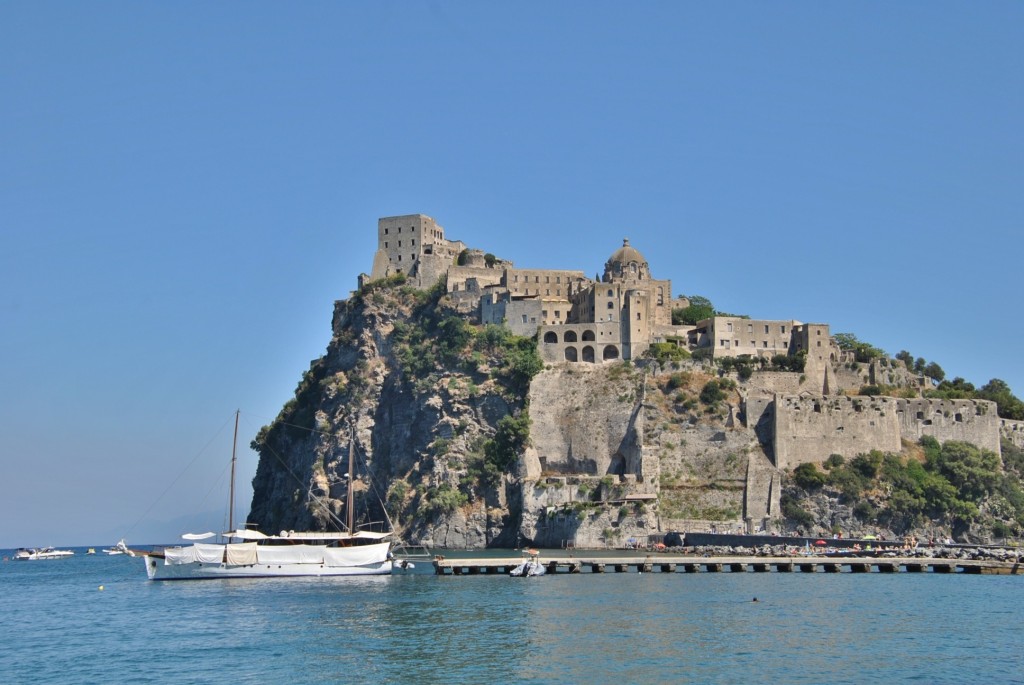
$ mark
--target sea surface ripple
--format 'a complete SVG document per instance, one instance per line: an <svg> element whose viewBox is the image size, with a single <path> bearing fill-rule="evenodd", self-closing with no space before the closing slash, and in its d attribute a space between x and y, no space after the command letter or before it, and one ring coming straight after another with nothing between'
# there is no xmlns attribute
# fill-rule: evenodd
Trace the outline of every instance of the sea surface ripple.
<svg viewBox="0 0 1024 685"><path fill-rule="evenodd" d="M0 568L0 600L5 636L0 642L0 682L11 683L425 683L614 683L695 682L861 683L882 680L929 683L1024 682L1024 577L930 574L810 574L748 573L556 575L525 579L496 576L435 577L425 561L411 574L367 578L219 580L158 583L146 580L142 560L119 556L85 556L80 549L74 558L49 561L5 561Z"/></svg>

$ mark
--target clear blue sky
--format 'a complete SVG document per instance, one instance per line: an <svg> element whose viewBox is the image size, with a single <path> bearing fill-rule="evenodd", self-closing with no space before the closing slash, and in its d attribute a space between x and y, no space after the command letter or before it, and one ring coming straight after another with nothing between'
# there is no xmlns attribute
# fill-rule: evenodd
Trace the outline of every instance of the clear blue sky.
<svg viewBox="0 0 1024 685"><path fill-rule="evenodd" d="M0 545L153 543L192 512L215 512L209 527L221 526L232 411L242 409L239 514L247 512L256 460L247 443L292 395L302 373L328 344L333 300L344 298L371 266L377 217L410 213L430 214L454 237L525 266L598 270L626 236L677 293L706 295L723 311L830 324L895 354L903 348L979 385L996 376L1024 393L1020 272L1024 200L1024 6L1021 2L781 3L176 2L2 2L0 8Z"/></svg>

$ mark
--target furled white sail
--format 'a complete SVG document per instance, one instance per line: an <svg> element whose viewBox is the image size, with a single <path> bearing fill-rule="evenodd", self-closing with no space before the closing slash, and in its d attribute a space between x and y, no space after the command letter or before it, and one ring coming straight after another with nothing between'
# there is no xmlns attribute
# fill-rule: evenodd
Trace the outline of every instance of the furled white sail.
<svg viewBox="0 0 1024 685"><path fill-rule="evenodd" d="M353 566L360 566L382 561L387 558L389 543L383 543L339 548L326 548L324 555L325 564L332 567Z"/></svg>
<svg viewBox="0 0 1024 685"><path fill-rule="evenodd" d="M322 545L262 545L257 547L257 556L260 563L269 564L323 564L326 547Z"/></svg>
<svg viewBox="0 0 1024 685"><path fill-rule="evenodd" d="M230 565L253 565L257 563L257 542L241 543L227 545L226 563Z"/></svg>

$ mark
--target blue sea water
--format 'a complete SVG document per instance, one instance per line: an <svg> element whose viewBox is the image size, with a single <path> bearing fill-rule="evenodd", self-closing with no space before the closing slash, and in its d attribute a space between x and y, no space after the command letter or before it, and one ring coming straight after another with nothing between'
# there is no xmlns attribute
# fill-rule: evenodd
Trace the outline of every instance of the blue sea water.
<svg viewBox="0 0 1024 685"><path fill-rule="evenodd" d="M147 581L141 559L104 555L86 556L81 549L74 558L48 561L5 561L0 568L0 609L4 636L0 641L0 682L9 683L491 683L731 683L744 682L821 683L905 682L938 683L1024 683L1024 577L928 574L764 574L748 573L556 575L525 579L496 576L435 577L429 563L420 563L413 574L363 578L219 580L163 583Z"/></svg>

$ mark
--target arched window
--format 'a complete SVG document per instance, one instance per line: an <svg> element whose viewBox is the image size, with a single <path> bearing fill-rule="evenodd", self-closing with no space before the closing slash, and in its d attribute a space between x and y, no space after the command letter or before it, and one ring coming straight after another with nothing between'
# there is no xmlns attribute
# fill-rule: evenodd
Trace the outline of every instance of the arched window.
<svg viewBox="0 0 1024 685"><path fill-rule="evenodd" d="M590 346L585 346L582 350L582 362L595 363L595 357L594 348Z"/></svg>
<svg viewBox="0 0 1024 685"><path fill-rule="evenodd" d="M558 338L556 333L552 331L549 331L544 334L544 343L558 343Z"/></svg>
<svg viewBox="0 0 1024 685"><path fill-rule="evenodd" d="M603 355L603 360L606 361L614 360L619 358L619 353L617 347L614 345L609 345L604 348Z"/></svg>
<svg viewBox="0 0 1024 685"><path fill-rule="evenodd" d="M565 360L571 362L578 362L578 354L576 348L572 347L566 347L564 353Z"/></svg>
<svg viewBox="0 0 1024 685"><path fill-rule="evenodd" d="M612 309L614 308L614 304L612 301L608 301L607 303L607 307L608 309Z"/></svg>
<svg viewBox="0 0 1024 685"><path fill-rule="evenodd" d="M570 330L565 332L564 337L564 342L577 342L577 332Z"/></svg>
<svg viewBox="0 0 1024 685"><path fill-rule="evenodd" d="M592 330L585 330L582 334L582 341L595 341L595 335Z"/></svg>

